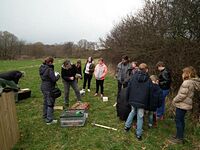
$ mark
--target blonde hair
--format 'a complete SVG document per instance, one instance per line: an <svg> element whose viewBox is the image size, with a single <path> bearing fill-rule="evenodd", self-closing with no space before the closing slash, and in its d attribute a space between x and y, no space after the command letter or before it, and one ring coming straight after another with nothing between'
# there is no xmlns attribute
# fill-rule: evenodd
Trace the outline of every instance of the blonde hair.
<svg viewBox="0 0 200 150"><path fill-rule="evenodd" d="M150 78L152 81L157 82L159 80L158 76L154 75L151 75Z"/></svg>
<svg viewBox="0 0 200 150"><path fill-rule="evenodd" d="M182 76L183 80L187 80L188 79L197 77L197 73L195 68L191 66L187 67L182 70L183 72Z"/></svg>
<svg viewBox="0 0 200 150"><path fill-rule="evenodd" d="M148 69L148 68L147 64L143 63L142 62L139 66L139 69L143 71L147 71Z"/></svg>

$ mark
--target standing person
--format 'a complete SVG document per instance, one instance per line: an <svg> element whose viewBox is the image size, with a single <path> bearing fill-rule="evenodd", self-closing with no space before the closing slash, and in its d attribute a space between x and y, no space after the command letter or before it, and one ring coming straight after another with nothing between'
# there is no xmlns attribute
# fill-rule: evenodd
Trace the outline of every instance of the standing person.
<svg viewBox="0 0 200 150"><path fill-rule="evenodd" d="M55 76L54 72L54 68L53 61L54 61L53 57L47 57L44 61L42 65L40 66L39 71L40 76L42 81L41 86L41 90L43 94L44 98L43 109L43 118L44 118L47 125L54 124L52 123L57 123L57 120L54 120L53 117L53 113L54 109L55 98L52 97L51 92L55 87L56 82L60 77L60 75Z"/></svg>
<svg viewBox="0 0 200 150"><path fill-rule="evenodd" d="M131 68L131 63L130 65L128 56L124 56L123 55L122 60L117 66L116 72L116 76L118 84L118 85L117 100L119 97L120 92L123 86L123 88L127 87L129 78L128 73L127 74L128 70L132 69Z"/></svg>
<svg viewBox="0 0 200 150"><path fill-rule="evenodd" d="M101 91L101 97L103 97L104 91L104 85L103 87L105 77L107 73L107 67L104 63L103 57L102 59L101 57L98 61L98 63L95 68L94 74L96 79L96 92L94 96L97 96L98 95L99 87L100 85Z"/></svg>
<svg viewBox="0 0 200 150"><path fill-rule="evenodd" d="M176 114L175 118L176 126L176 136L171 139L170 142L175 143L183 143L184 138L185 120L185 115L187 111L192 109L192 105L193 103L192 98L193 100L194 92L195 90L200 91L200 79L197 75L196 70L191 66L183 69L182 77L183 81L182 85L181 85L177 95L173 100L173 104L176 108Z"/></svg>
<svg viewBox="0 0 200 150"><path fill-rule="evenodd" d="M159 80L159 85L162 90L163 95L162 98L162 106L157 109L157 119L163 120L164 119L165 107L165 99L166 97L169 93L170 88L171 84L171 76L170 71L166 68L164 63L160 61L156 64L157 69L160 71Z"/></svg>
<svg viewBox="0 0 200 150"><path fill-rule="evenodd" d="M86 85L87 81L88 83L88 92L90 92L90 87L93 74L95 66L93 60L93 59L94 58L90 57L88 58L83 71L84 75L83 90L84 91L85 91Z"/></svg>
<svg viewBox="0 0 200 150"><path fill-rule="evenodd" d="M78 82L79 77L81 80L82 78L82 72L81 61L82 60L78 59L76 65L77 71L76 78L77 84Z"/></svg>
<svg viewBox="0 0 200 150"><path fill-rule="evenodd" d="M75 65L73 64L71 64L70 60L66 60L63 64L61 69L61 73L62 79L64 86L64 91L65 95L64 99L64 103L66 107L69 107L69 98L70 86L72 87L76 95L77 99L78 102L82 102L81 101L80 91L79 91L77 83L75 79L75 76L77 72L77 69Z"/></svg>
<svg viewBox="0 0 200 150"><path fill-rule="evenodd" d="M154 123L156 127L157 126L156 113L156 109L160 107L162 104L162 91L160 87L159 86L159 80L157 76L155 75L151 75L150 78L153 84L152 83L151 91L151 95L147 109L149 112L149 122L148 124L149 128L153 127L153 125Z"/></svg>
<svg viewBox="0 0 200 150"><path fill-rule="evenodd" d="M149 77L148 72L148 66L144 63L143 63L139 65L139 69L134 75L131 79L128 85L127 92L127 99L129 103L131 106L131 112L130 112L125 124L125 131L129 131L132 125L133 119L136 114L137 114L137 122L136 137L138 140L142 140L142 131L143 123L144 109L147 107L149 99L150 99L150 88L152 83Z"/></svg>

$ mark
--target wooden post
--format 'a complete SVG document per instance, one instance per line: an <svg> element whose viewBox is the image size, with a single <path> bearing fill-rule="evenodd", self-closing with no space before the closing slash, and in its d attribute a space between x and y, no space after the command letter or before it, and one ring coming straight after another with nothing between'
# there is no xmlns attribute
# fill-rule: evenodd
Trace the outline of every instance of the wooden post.
<svg viewBox="0 0 200 150"><path fill-rule="evenodd" d="M3 92L0 97L0 150L9 150L13 148L13 147L17 142L19 138L19 131L17 119L15 101L15 96L14 92L9 92L7 93Z"/></svg>

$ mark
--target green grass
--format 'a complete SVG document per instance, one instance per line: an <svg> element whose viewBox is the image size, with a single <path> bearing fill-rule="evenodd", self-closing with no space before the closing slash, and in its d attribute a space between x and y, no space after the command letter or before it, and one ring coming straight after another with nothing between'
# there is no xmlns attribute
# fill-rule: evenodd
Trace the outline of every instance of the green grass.
<svg viewBox="0 0 200 150"><path fill-rule="evenodd" d="M153 149L151 150L160 149L194 149L198 146L200 139L200 128L195 128L188 118L186 122L186 136L187 142L183 145L170 145L168 142L168 138L172 136L175 132L175 124L173 119L167 118L163 121L159 123L158 128L150 129L147 128L147 122L144 123L144 130L143 141L137 141L134 135L134 128L128 133L124 133L124 122L120 121L116 116L116 111L113 105L115 103L117 86L117 82L109 73L105 80L105 95L109 97L109 102L104 102L98 97L94 97L95 85L95 79L92 80L91 93L86 93L82 100L90 103L89 116L84 127L75 127L61 128L59 124L47 126L42 119L42 110L43 98L40 89L40 79L38 73L38 69L41 63L41 60L21 60L19 61L0 61L0 72L17 69L25 71L26 75L19 83L21 88L29 88L32 90L32 94L31 98L22 101L16 104L17 108L17 115L19 123L20 139L13 149L50 150L48 149L78 150L124 150ZM118 129L118 132L91 126L92 121L93 122L113 127ZM63 60L55 60L55 70L60 72L61 65ZM73 91L71 88L70 97L70 105L75 104L75 96ZM62 96L56 100L56 105L63 105L63 93ZM56 119L59 119L61 111L56 110L54 114ZM59 87L63 90L63 85L60 79L58 82ZM82 82L80 79L79 83L79 87L82 88Z"/></svg>

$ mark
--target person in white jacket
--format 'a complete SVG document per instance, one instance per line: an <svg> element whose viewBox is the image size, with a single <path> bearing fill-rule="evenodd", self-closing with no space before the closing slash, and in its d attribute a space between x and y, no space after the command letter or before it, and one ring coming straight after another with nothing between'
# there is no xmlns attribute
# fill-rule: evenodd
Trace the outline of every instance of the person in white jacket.
<svg viewBox="0 0 200 150"><path fill-rule="evenodd" d="M105 77L107 73L107 69L108 71L106 64L105 66L103 58L100 58L98 61L98 63L95 68L94 73L96 80L96 92L94 96L97 96L98 95L99 87L100 85L101 91L101 97L103 97L104 91L104 85L103 87Z"/></svg>

